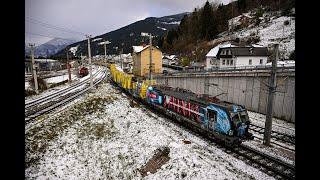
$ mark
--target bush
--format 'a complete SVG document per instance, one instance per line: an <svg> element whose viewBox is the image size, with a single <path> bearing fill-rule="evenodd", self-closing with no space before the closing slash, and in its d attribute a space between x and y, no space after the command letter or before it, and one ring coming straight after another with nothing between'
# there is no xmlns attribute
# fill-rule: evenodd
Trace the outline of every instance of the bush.
<svg viewBox="0 0 320 180"><path fill-rule="evenodd" d="M248 38L246 42L248 44L255 44L259 42L260 42L260 36L252 36Z"/></svg>
<svg viewBox="0 0 320 180"><path fill-rule="evenodd" d="M263 16L264 10L262 8L258 8L256 11L254 16L256 17L254 18L258 18Z"/></svg>
<svg viewBox="0 0 320 180"><path fill-rule="evenodd" d="M181 64L183 66L189 66L190 65L190 61L188 57L182 57L181 60L182 61Z"/></svg>
<svg viewBox="0 0 320 180"><path fill-rule="evenodd" d="M284 22L285 27L286 26L289 25L289 21L287 20L285 21Z"/></svg>
<svg viewBox="0 0 320 180"><path fill-rule="evenodd" d="M291 9L289 8L287 8L281 11L281 16L290 16L291 14Z"/></svg>

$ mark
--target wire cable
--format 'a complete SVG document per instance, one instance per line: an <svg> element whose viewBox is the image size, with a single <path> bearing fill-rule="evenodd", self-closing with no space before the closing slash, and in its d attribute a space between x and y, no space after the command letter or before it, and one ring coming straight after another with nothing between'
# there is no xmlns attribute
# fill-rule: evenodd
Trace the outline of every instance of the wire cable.
<svg viewBox="0 0 320 180"><path fill-rule="evenodd" d="M57 30L66 32L74 34L74 33L77 34L82 35L86 35L86 34L82 32L76 31L66 28L61 27L47 23L41 21L28 17L27 16L25 20L31 23L41 25L41 26Z"/></svg>

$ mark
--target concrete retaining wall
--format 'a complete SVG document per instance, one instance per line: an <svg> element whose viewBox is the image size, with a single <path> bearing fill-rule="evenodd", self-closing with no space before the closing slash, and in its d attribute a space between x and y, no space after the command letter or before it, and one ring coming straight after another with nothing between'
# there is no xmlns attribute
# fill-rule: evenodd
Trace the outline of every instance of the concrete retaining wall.
<svg viewBox="0 0 320 180"><path fill-rule="evenodd" d="M209 84L213 83L219 86L209 86L209 94L213 96L224 92L225 94L219 96L218 98L222 100L243 105L249 110L265 114L267 109L268 89L267 84L269 84L269 78L270 74L266 72L218 72L220 73L200 74L182 74L171 76L159 76L155 77L158 84L166 84L172 87L178 87L188 89L196 93L201 94L205 93L205 78L209 78ZM277 75L277 91L274 99L273 116L291 122L295 122L295 76L294 72L279 72Z"/></svg>

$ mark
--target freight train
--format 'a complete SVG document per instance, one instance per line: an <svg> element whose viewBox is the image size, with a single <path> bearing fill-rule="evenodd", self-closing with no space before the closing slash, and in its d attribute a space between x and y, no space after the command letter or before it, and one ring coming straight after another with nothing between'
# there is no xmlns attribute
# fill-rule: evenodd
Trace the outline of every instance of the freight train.
<svg viewBox="0 0 320 180"><path fill-rule="evenodd" d="M220 101L217 97L210 97L207 95L198 95L188 90L164 86L156 85L155 81L143 80L138 80L138 78L123 72L113 64L109 65L111 76L111 81L135 98L145 103L149 106L158 111L171 117L180 122L200 131L200 132L204 133L209 137L220 141L230 146L233 146L239 144L243 141L253 139L253 135L248 132L250 124L248 113L244 106L239 105L224 101Z"/></svg>

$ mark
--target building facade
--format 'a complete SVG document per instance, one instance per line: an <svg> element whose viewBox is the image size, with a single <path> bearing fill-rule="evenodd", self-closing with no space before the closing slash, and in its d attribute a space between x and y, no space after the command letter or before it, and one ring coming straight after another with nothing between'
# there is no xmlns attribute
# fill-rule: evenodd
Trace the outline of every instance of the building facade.
<svg viewBox="0 0 320 180"><path fill-rule="evenodd" d="M206 68L207 70L217 68L239 67L244 66L255 66L264 65L267 63L268 55L268 49L265 47L253 45L247 46L238 46L230 44L225 44L223 45L219 45L210 50L206 56Z"/></svg>
<svg viewBox="0 0 320 180"><path fill-rule="evenodd" d="M132 55L133 63L133 74L137 76L140 76L147 77L149 73L150 53L150 47L149 45L147 46L133 46L133 51ZM157 48L153 46L152 47L152 73L162 73L162 52Z"/></svg>
<svg viewBox="0 0 320 180"><path fill-rule="evenodd" d="M256 47L249 46L245 47L230 47L220 48L217 54L217 58L219 59L219 68L232 67L251 66L255 66L264 65L267 63L268 53L268 49L265 47Z"/></svg>

